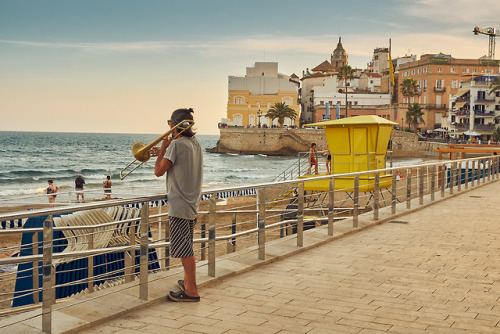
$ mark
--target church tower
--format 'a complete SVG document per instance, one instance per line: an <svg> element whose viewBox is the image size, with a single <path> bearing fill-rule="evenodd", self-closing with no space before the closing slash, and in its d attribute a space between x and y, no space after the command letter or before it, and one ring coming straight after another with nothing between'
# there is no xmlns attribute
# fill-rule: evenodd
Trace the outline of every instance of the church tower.
<svg viewBox="0 0 500 334"><path fill-rule="evenodd" d="M346 52L344 48L341 41L341 37L339 37L339 41L336 48L331 56L331 63L333 67L337 69L341 67L341 66L348 65L348 57Z"/></svg>

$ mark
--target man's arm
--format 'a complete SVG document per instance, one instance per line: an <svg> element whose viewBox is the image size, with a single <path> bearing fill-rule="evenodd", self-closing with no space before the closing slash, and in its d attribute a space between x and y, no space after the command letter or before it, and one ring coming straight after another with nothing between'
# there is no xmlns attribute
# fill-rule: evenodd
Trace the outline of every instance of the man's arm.
<svg viewBox="0 0 500 334"><path fill-rule="evenodd" d="M170 144L172 140L171 136L170 138L164 139L162 140L162 144L159 150L155 151L152 152L152 156L157 156L154 173L158 177L163 176L168 170L172 164L172 162L164 157L166 150Z"/></svg>

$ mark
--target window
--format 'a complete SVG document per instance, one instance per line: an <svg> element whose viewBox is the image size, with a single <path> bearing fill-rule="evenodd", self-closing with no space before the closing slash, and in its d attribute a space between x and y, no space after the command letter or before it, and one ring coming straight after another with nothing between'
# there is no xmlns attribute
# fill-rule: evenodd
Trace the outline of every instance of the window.
<svg viewBox="0 0 500 334"><path fill-rule="evenodd" d="M451 80L451 88L458 88L458 80Z"/></svg>
<svg viewBox="0 0 500 334"><path fill-rule="evenodd" d="M427 68L424 68L423 71L423 73L427 73Z"/></svg>
<svg viewBox="0 0 500 334"><path fill-rule="evenodd" d="M234 101L236 101L233 103L238 104L244 104L245 101L243 97L235 97Z"/></svg>
<svg viewBox="0 0 500 334"><path fill-rule="evenodd" d="M452 73L456 73L457 72L457 68L450 68L450 72Z"/></svg>
<svg viewBox="0 0 500 334"><path fill-rule="evenodd" d="M441 73L442 71L442 67L438 67L437 70L438 73Z"/></svg>
<svg viewBox="0 0 500 334"><path fill-rule="evenodd" d="M427 87L427 80L423 80L423 90L425 91Z"/></svg>
<svg viewBox="0 0 500 334"><path fill-rule="evenodd" d="M438 79L436 81L436 86L434 86L438 89L442 89L443 88L444 80Z"/></svg>
<svg viewBox="0 0 500 334"><path fill-rule="evenodd" d="M480 100L485 100L485 91L478 91L477 94L477 99Z"/></svg>
<svg viewBox="0 0 500 334"><path fill-rule="evenodd" d="M423 103L425 106L426 102L426 95L424 95L423 98Z"/></svg>
<svg viewBox="0 0 500 334"><path fill-rule="evenodd" d="M477 69L475 67L472 71L472 73L477 73Z"/></svg>
<svg viewBox="0 0 500 334"><path fill-rule="evenodd" d="M419 68L418 70L418 74L421 74L422 70L422 69Z"/></svg>
<svg viewBox="0 0 500 334"><path fill-rule="evenodd" d="M487 74L490 73L490 69L486 69L483 71Z"/></svg>
<svg viewBox="0 0 500 334"><path fill-rule="evenodd" d="M411 75L415 75L415 70L412 70L411 73Z"/></svg>
<svg viewBox="0 0 500 334"><path fill-rule="evenodd" d="M467 68L462 68L462 73L469 73L469 69Z"/></svg>

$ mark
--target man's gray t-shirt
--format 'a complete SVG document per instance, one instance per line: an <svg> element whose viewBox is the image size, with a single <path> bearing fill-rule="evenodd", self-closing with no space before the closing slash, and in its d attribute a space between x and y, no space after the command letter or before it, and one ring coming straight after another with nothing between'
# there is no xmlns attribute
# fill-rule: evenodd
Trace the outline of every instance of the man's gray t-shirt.
<svg viewBox="0 0 500 334"><path fill-rule="evenodd" d="M168 205L168 216L192 220L196 218L201 195L203 176L203 153L201 143L194 137L181 137L172 141L166 151L164 157L173 163L167 172L166 182Z"/></svg>

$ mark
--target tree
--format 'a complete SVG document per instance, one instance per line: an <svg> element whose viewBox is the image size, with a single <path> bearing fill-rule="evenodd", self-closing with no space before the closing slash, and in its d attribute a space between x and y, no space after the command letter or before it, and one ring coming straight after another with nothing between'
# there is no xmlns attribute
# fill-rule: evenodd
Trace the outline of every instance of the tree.
<svg viewBox="0 0 500 334"><path fill-rule="evenodd" d="M271 119L271 121L272 121L277 118L279 123L280 127L283 127L285 117L286 118L287 117L293 120L297 118L297 114L294 110L284 103L277 102L274 106L269 109L265 116Z"/></svg>
<svg viewBox="0 0 500 334"><path fill-rule="evenodd" d="M500 79L495 79L497 80L492 81L490 85L491 90L490 90L489 94L491 94L495 92L500 92Z"/></svg>
<svg viewBox="0 0 500 334"><path fill-rule="evenodd" d="M422 117L424 114L421 109L421 106L417 103L413 103L408 106L408 110L406 114L406 120L407 124L413 128L413 132L417 133L417 127L419 123L425 123Z"/></svg>
<svg viewBox="0 0 500 334"><path fill-rule="evenodd" d="M412 97L416 95L419 95L419 88L417 83L414 79L410 78L406 78L401 84L401 94L406 97L408 98L408 103L410 103L410 97Z"/></svg>
<svg viewBox="0 0 500 334"><path fill-rule="evenodd" d="M493 134L493 139L498 142L499 140L500 142L500 127L498 127Z"/></svg>
<svg viewBox="0 0 500 334"><path fill-rule="evenodd" d="M353 80L354 78L354 69L352 69L349 65L345 65L340 67L337 76L339 80L344 80L345 82L345 90L346 100L345 113L345 117L347 117L347 80Z"/></svg>

